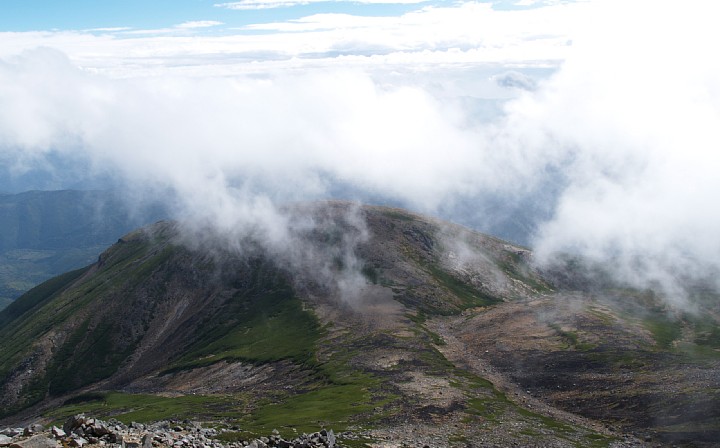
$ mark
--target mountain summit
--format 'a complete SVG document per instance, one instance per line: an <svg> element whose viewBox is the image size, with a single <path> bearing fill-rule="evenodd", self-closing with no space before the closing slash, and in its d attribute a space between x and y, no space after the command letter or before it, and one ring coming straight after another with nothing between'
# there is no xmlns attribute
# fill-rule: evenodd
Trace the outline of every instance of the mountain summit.
<svg viewBox="0 0 720 448"><path fill-rule="evenodd" d="M526 446L603 446L633 442L630 430L661 441L703 443L720 433L717 323L713 317L671 316L653 296L633 290L591 291L565 286L533 266L531 251L462 227L394 209L335 202L291 207L286 211L294 224L287 239L269 244L250 235L238 238L164 221L125 235L89 267L62 275L31 290L0 313L0 412L7 423L38 418L53 422L83 410L127 422L189 417L234 427L237 433L316 431L323 427L352 432L363 440L441 446L506 445L513 442Z"/></svg>

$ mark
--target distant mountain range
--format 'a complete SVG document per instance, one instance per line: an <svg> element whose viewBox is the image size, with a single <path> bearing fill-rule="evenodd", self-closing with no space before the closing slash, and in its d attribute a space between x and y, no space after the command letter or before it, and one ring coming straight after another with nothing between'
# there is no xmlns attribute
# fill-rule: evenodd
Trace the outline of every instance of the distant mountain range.
<svg viewBox="0 0 720 448"><path fill-rule="evenodd" d="M33 191L16 194L0 194L0 309L32 287L52 277L94 262L99 254L120 237L134 228L157 220L165 216L160 207L147 207L140 210L132 210L116 193L105 191L85 191L66 190L62 191Z"/></svg>
<svg viewBox="0 0 720 448"><path fill-rule="evenodd" d="M123 236L90 266L58 276L28 292L0 313L0 413L7 423L34 420L54 423L80 412L127 422L193 418L224 428L227 441L278 431L284 435L332 427L346 446L384 443L390 446L585 446L589 447L687 444L712 447L720 435L720 341L717 294L705 292L702 314L684 313L667 307L651 292L589 282L570 265L550 273L534 267L530 250L459 226L395 209L334 202L299 206L292 210L296 218L316 225L298 228L293 240L276 252L249 237L233 247L220 235L194 229L191 239L180 223L160 222Z"/></svg>

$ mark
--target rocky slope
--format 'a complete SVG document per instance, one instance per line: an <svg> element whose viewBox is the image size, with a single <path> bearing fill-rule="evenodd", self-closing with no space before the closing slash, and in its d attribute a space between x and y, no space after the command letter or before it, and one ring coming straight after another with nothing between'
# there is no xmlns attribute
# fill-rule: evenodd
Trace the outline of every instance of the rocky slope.
<svg viewBox="0 0 720 448"><path fill-rule="evenodd" d="M338 443L353 446L628 446L645 443L709 444L719 426L716 318L667 315L659 302L633 291L612 290L613 297L563 286L533 267L526 249L456 226L392 209L333 203L300 206L288 211L296 220L313 224L297 226L290 243L278 251L248 239L238 243L163 222L124 237L87 269L69 273L29 292L0 315L0 396L5 422L60 422L81 411L126 423L190 418L231 429L224 437L248 440L278 430L283 437L330 427L339 432ZM675 419L650 418L672 410L672 403L697 404L695 414L685 411ZM631 299L638 309L622 305Z"/></svg>
<svg viewBox="0 0 720 448"><path fill-rule="evenodd" d="M333 431L323 429L315 433L299 435L293 439L287 440L280 436L278 431L274 431L266 437L243 439L228 441L224 436L229 430L203 427L200 423L191 421L161 421L146 425L133 421L129 426L115 420L105 421L79 414L67 419L61 427L53 426L49 429L39 424L32 424L22 428L7 428L0 431L0 446L14 448L55 448L68 447L116 446L126 448L150 448L154 446L200 448L266 448L270 447L285 448L333 448L337 446L336 437ZM345 437L352 436L346 433Z"/></svg>

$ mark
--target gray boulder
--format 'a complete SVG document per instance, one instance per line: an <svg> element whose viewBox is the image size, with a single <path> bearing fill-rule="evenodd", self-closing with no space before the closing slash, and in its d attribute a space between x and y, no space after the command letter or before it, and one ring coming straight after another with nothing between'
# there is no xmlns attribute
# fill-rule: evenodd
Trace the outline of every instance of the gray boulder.
<svg viewBox="0 0 720 448"><path fill-rule="evenodd" d="M59 439L65 438L67 435L64 430L61 429L55 426L51 427L51 432L54 438Z"/></svg>
<svg viewBox="0 0 720 448"><path fill-rule="evenodd" d="M44 429L43 425L37 424L32 424L24 428L23 435L26 436L30 436L38 433L43 431Z"/></svg>
<svg viewBox="0 0 720 448"><path fill-rule="evenodd" d="M0 434L10 437L14 437L22 434L24 429L20 428L6 428L1 431Z"/></svg>
<svg viewBox="0 0 720 448"><path fill-rule="evenodd" d="M85 438L79 436L73 435L68 443L70 447L81 448L85 445L89 443Z"/></svg>
<svg viewBox="0 0 720 448"><path fill-rule="evenodd" d="M153 446L153 435L150 433L148 433L143 436L141 440L141 444L142 448L152 448Z"/></svg>
<svg viewBox="0 0 720 448"><path fill-rule="evenodd" d="M110 431L104 423L98 420L93 428L92 433L97 437L102 437L106 435L110 434Z"/></svg>
<svg viewBox="0 0 720 448"><path fill-rule="evenodd" d="M36 435L22 441L15 442L9 445L9 448L57 448L58 446L56 441L47 437L43 435Z"/></svg>
<svg viewBox="0 0 720 448"><path fill-rule="evenodd" d="M132 436L125 436L123 437L122 438L121 445L125 448L140 448L142 447L142 443L140 439Z"/></svg>
<svg viewBox="0 0 720 448"><path fill-rule="evenodd" d="M62 429L63 429L65 433L70 434L76 429L82 426L85 422L85 418L84 414L78 414L68 418L64 424Z"/></svg>

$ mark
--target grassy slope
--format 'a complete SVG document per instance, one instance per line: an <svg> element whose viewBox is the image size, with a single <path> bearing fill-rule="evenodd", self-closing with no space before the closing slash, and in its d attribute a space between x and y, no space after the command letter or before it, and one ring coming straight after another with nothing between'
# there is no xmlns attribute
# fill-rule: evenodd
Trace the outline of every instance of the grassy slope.
<svg viewBox="0 0 720 448"><path fill-rule="evenodd" d="M318 364L315 355L316 345L323 332L317 320L311 312L302 309L300 300L281 290L258 298L257 302L243 302L247 307L232 315L238 322L226 322L201 337L193 349L168 371L193 368L222 360L242 360L260 364L284 359L303 364L303 368L310 371L313 379L303 391L278 391L266 397L254 397L252 393L242 394L202 396L196 395L171 398L157 396L124 394L115 392L89 395L86 400L72 400L66 405L51 412L50 417L59 420L78 412L88 412L101 416L113 416L123 421L149 421L172 418L198 418L210 420L229 420L241 424L245 431L265 435L275 428L289 436L295 431L312 431L324 425L341 430L351 424L355 415L370 410L370 389L379 382L369 375L356 372L337 362Z"/></svg>
<svg viewBox="0 0 720 448"><path fill-rule="evenodd" d="M94 334L96 351L108 353L102 358L84 356L80 353L75 353L80 341L87 338L86 330L89 323L87 315L88 311L102 306L102 297L119 284L133 280L133 269L125 269L135 260L148 251L149 247L144 241L136 240L113 248L109 252L110 262L100 270L103 275L95 275L67 290L62 290L86 270L75 271L53 279L35 288L20 298L0 315L5 320L0 330L0 337L4 342L0 348L0 378L6 378L11 369L22 359L28 356L34 348L27 342L38 340L51 330L66 326L74 332L59 349L50 363L44 376L35 378L22 393L27 399L18 406L23 407L43 399L48 392L60 393L105 377L114 372L128 351L118 351L109 343L111 332L116 329L110 324L100 324L100 331ZM17 409L13 407L0 412L5 415L13 414ZM157 261L152 257L143 264L151 264ZM79 319L84 319L78 323L73 322Z"/></svg>
<svg viewBox="0 0 720 448"><path fill-rule="evenodd" d="M289 359L300 364L310 362L314 352L314 346L321 333L320 326L315 317L309 312L304 310L302 304L295 296L289 284L278 271L262 263L256 263L247 286L236 293L213 318L207 325L203 325L194 342L185 353L168 371L198 367L223 360L238 360L260 363Z"/></svg>
<svg viewBox="0 0 720 448"><path fill-rule="evenodd" d="M267 403L248 420L252 427L267 429L286 419L289 426L305 424L308 430L323 420L336 425L366 408L368 379L363 376L339 374L337 366L319 366L315 361L315 344L323 332L317 320L294 295L286 281L273 269L258 265L248 286L236 294L219 313L212 325L202 326L195 343L169 370L193 368L222 360L239 360L260 363L288 360L312 369L316 378L315 385L305 394L288 396L280 403ZM26 341L39 337L53 325L61 324L88 307L99 306L106 294L142 279L157 271L174 251L169 247L152 255L147 243L141 239L132 239L115 247L106 256L101 272L69 291L62 293L62 288L85 271L81 271L51 280L27 294L3 314L7 324L0 332L7 342L0 349L0 372L4 376L20 357L28 353ZM94 326L94 342L82 352L76 351L87 331L88 320L83 320L57 352L57 356L48 368L48 374L34 382L25 392L28 396L27 405L44 397L46 393L59 394L111 375L133 348L118 352L108 336L118 329L110 322ZM201 415L238 418L245 413L230 406L228 399L213 397L173 399L112 393L102 396L102 400L71 404L56 411L52 415L61 415L79 408L116 413L122 418L140 420ZM98 357L86 356L87 351L110 354L98 362ZM302 417L296 413L299 408L306 409ZM83 371L83 377L79 380L75 374Z"/></svg>

